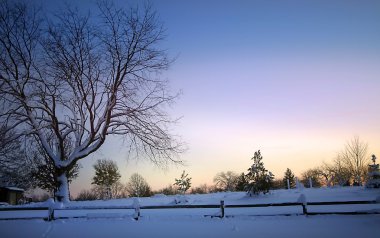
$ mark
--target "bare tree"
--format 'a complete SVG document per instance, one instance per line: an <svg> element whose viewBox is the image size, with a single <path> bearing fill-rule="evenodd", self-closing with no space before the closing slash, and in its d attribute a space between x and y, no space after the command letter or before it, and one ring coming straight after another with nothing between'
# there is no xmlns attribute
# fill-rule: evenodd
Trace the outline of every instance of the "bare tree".
<svg viewBox="0 0 380 238"><path fill-rule="evenodd" d="M144 197L151 196L151 189L147 182L146 181L140 174L136 173L134 173L130 178L129 182L127 184L126 189L129 194L129 196L134 197Z"/></svg>
<svg viewBox="0 0 380 238"><path fill-rule="evenodd" d="M324 181L323 182L323 177L321 169L317 168L311 168L313 169L308 169L305 171L301 173L301 181L304 185L308 185L308 187L312 187L310 185L310 179L313 187L321 187Z"/></svg>
<svg viewBox="0 0 380 238"><path fill-rule="evenodd" d="M168 68L171 62L164 50L160 49L159 44L164 38L164 31L154 12L148 6L143 10L134 7L127 11L118 7L107 1L101 1L99 5L100 15L95 21L90 14L82 15L77 11L69 8L61 12L53 19L43 19L41 12L34 6L23 3L0 0L0 122L6 124L8 128L17 128L21 135L33 136L43 148L54 166L56 178L59 184L55 197L61 201L69 201L67 171L80 161L99 149L110 135L122 135L130 142L131 152L143 153L155 164L164 164L170 161L179 162L177 155L184 149L179 141L171 134L168 126L172 121L165 112L165 107L176 98L168 94L167 82L160 79L159 74ZM73 139L72 147L64 147L65 141Z"/></svg>
<svg viewBox="0 0 380 238"><path fill-rule="evenodd" d="M99 185L93 185L90 191L96 198L97 199L113 199L124 198L128 197L128 194L126 190L126 186L125 186L119 181L118 181L114 183L107 188L107 187Z"/></svg>
<svg viewBox="0 0 380 238"><path fill-rule="evenodd" d="M126 198L128 197L128 193L126 189L126 186L120 182L117 182L111 186L111 193L113 196L113 198Z"/></svg>
<svg viewBox="0 0 380 238"><path fill-rule="evenodd" d="M210 189L210 187L206 184L202 184L196 187L191 188L190 193L193 194L205 194L209 193Z"/></svg>
<svg viewBox="0 0 380 238"><path fill-rule="evenodd" d="M223 191L235 191L238 180L238 174L232 171L226 171L228 172L223 172L217 173L213 180L217 188Z"/></svg>
<svg viewBox="0 0 380 238"><path fill-rule="evenodd" d="M27 142L27 149L28 153L26 156L29 162L31 174L34 186L46 190L49 194L54 196L55 191L59 188L59 182L57 181L56 170L52 160L51 161L49 157L46 152L40 144L35 143L39 141L31 141L30 138ZM68 185L69 186L73 180L79 176L79 171L81 167L79 164L73 164L73 166L67 170L66 175L67 175ZM70 148L72 141L67 139L64 143L64 148ZM19 158L22 160L24 158ZM67 158L67 156L64 157Z"/></svg>
<svg viewBox="0 0 380 238"><path fill-rule="evenodd" d="M328 186L333 184L337 184L341 186L346 185L350 185L351 183L355 185L361 185L363 181L367 178L367 174L368 170L367 166L370 161L367 150L368 146L367 144L363 142L356 136L351 140L347 142L344 149L340 151L331 163L324 163L319 169L320 175L324 177Z"/></svg>
<svg viewBox="0 0 380 238"><path fill-rule="evenodd" d="M77 196L75 200L78 201L87 201L94 200L98 199L97 195L93 190L89 190L83 189L85 190L81 190Z"/></svg>
<svg viewBox="0 0 380 238"><path fill-rule="evenodd" d="M350 185L350 181L353 176L354 176L352 171L349 166L349 162L348 164L346 160L342 154L343 153L338 153L331 164L329 165L325 165L325 168L329 170L331 175L332 175L331 181L335 184L337 184L341 186L346 186Z"/></svg>
<svg viewBox="0 0 380 238"><path fill-rule="evenodd" d="M4 185L17 186L26 189L38 187L45 190L53 195L58 185L54 175L55 171L53 163L39 144L29 138L25 138L22 140L14 136L17 134L14 129L0 127L0 183ZM69 183L73 181L78 175L80 166L76 164L68 170L67 174ZM64 146L68 146L69 141L66 141Z"/></svg>
<svg viewBox="0 0 380 238"><path fill-rule="evenodd" d="M368 145L362 141L360 139L357 135L354 138L346 143L345 148L338 156L340 161L341 159L345 163L353 181L354 185L361 185L364 180L366 179L368 170L368 165L370 162L370 158L368 155Z"/></svg>
<svg viewBox="0 0 380 238"><path fill-rule="evenodd" d="M177 188L170 184L168 185L167 186L163 188L153 192L155 194L159 194L172 195L176 195L177 193Z"/></svg>
<svg viewBox="0 0 380 238"><path fill-rule="evenodd" d="M0 126L0 184L4 186L6 185L11 186L15 186L27 189L34 185L31 172L33 167L31 161L27 158L25 153L25 149L22 142L19 138L13 136L15 135L14 130L13 130L4 126Z"/></svg>
<svg viewBox="0 0 380 238"><path fill-rule="evenodd" d="M13 132L11 129L7 128L4 126L0 126L0 167L7 167L8 163L7 162L14 159L15 157L19 156L21 144L20 140L17 139L12 137Z"/></svg>

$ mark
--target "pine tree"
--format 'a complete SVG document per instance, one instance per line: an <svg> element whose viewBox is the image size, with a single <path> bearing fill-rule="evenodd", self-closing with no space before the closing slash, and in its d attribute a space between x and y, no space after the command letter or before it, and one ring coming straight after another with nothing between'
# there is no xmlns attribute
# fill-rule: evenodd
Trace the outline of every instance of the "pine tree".
<svg viewBox="0 0 380 238"><path fill-rule="evenodd" d="M98 160L94 166L95 172L95 177L94 175L92 184L98 185L101 189L102 193L101 196L103 199L106 198L112 198L111 187L114 184L118 182L121 176L118 170L117 164L113 161L112 160L108 160L102 159L104 160Z"/></svg>
<svg viewBox="0 0 380 238"><path fill-rule="evenodd" d="M283 182L285 188L288 189L288 181L289 179L289 184L290 188L294 188L295 186L295 177L293 172L288 168L286 169L288 170L286 170L284 175Z"/></svg>
<svg viewBox="0 0 380 238"><path fill-rule="evenodd" d="M236 186L235 190L238 191L246 191L246 190L248 183L246 177L247 176L243 173L240 173L242 174L238 177Z"/></svg>
<svg viewBox="0 0 380 238"><path fill-rule="evenodd" d="M274 176L272 173L265 169L263 162L261 160L263 159L261 155L260 150L258 150L258 151L254 153L254 157L252 159L254 162L250 168L248 170L247 179L248 183L247 190L248 194L251 196L254 194L258 194L261 192L265 193L269 192Z"/></svg>
<svg viewBox="0 0 380 238"><path fill-rule="evenodd" d="M183 172L180 179L175 179L175 183L172 185L174 185L178 186L178 190L182 193L184 194L191 186L191 177L188 177L188 173L187 175L185 172L184 170Z"/></svg>
<svg viewBox="0 0 380 238"><path fill-rule="evenodd" d="M369 177L366 186L368 188L380 188L380 173L379 164L376 164L376 156L374 155L372 155L372 159L373 163L372 165L369 165L369 171L368 175Z"/></svg>

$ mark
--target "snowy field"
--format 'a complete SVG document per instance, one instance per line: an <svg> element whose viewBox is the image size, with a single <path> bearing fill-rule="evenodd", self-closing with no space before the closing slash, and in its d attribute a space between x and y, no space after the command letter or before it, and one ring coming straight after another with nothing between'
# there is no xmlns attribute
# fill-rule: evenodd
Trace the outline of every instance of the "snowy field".
<svg viewBox="0 0 380 238"><path fill-rule="evenodd" d="M76 210L56 211L55 217L77 216L82 218L59 219L49 222L40 219L26 220L0 220L0 238L17 237L111 237L220 237L338 237L380 237L380 214L364 215L325 215L303 216L301 206L292 206L290 207L237 208L225 208L225 218L213 218L204 215L214 215L219 213L219 209L215 208L187 209L163 209L141 210L141 216L138 221L133 219L134 210ZM297 202L303 193L308 202L337 201L351 201L380 200L380 190L369 190L359 187L347 187L345 188L329 188L294 190L277 190L265 195L250 197L243 193L237 192L200 195L186 195L186 201L183 197L158 195L148 198L142 198L138 200L141 206L174 205L176 200L186 205L194 205L219 204L220 200L224 200L226 205L272 203ZM380 203L375 204L318 206L308 206L308 211L380 211ZM88 206L94 207L101 206L133 206L135 199L120 199L107 201L71 202L65 206L70 208L78 207L82 208ZM15 217L46 217L46 211L26 211L21 212L1 211L0 218ZM28 206L40 206L53 205L59 208L60 204L53 204L48 203L33 204ZM286 216L277 214L288 214Z"/></svg>

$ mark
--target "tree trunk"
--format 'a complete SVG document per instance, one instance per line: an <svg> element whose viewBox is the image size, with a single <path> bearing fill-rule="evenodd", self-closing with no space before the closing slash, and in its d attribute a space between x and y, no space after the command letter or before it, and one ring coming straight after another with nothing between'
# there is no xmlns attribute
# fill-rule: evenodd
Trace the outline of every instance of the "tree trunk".
<svg viewBox="0 0 380 238"><path fill-rule="evenodd" d="M69 192L68 179L65 171L60 170L60 173L57 173L57 186L58 184L57 190L55 194L55 199L56 201L66 203L70 201Z"/></svg>

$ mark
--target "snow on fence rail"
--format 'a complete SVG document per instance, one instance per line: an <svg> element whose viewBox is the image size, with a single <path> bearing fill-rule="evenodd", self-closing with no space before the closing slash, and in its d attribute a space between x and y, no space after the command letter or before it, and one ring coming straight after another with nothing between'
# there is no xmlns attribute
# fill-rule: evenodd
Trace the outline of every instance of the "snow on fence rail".
<svg viewBox="0 0 380 238"><path fill-rule="evenodd" d="M34 219L40 219L42 218L47 221L51 221L56 219L79 218L85 218L88 216L71 216L65 217L59 216L55 216L55 211L65 211L76 210L80 211L85 210L134 210L133 219L138 220L141 215L141 210L158 209L208 209L213 208L220 209L218 214L214 215L203 215L205 216L223 218L225 217L225 209L247 208L270 207L277 207L302 206L302 213L282 214L275 214L278 215L327 215L331 214L348 215L375 214L380 214L380 209L360 211L326 211L312 212L308 211L308 206L321 206L344 205L373 204L378 204L380 202L376 200L366 201L343 201L321 202L306 202L305 198L301 196L297 202L278 203L256 204L230 204L226 205L222 199L219 204L205 205L174 205L142 206L138 203L135 203L131 206L91 206L69 207L65 207L57 208L52 206L50 207L13 207L15 206L7 207L0 207L0 213L8 211L47 211L47 216L37 217L0 217L0 220ZM234 216L226 216L230 218Z"/></svg>

